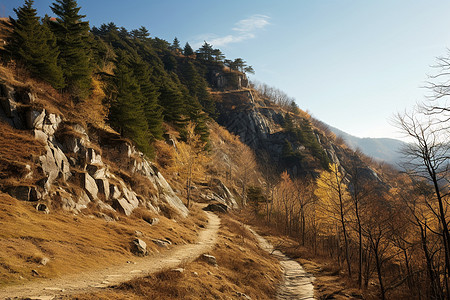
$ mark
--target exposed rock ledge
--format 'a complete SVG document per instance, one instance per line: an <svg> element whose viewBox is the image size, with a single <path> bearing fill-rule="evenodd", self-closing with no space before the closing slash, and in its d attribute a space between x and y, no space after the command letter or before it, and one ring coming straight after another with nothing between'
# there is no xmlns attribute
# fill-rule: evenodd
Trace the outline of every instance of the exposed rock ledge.
<svg viewBox="0 0 450 300"><path fill-rule="evenodd" d="M120 138L118 134L104 129L94 128L88 129L79 124L74 124L66 121L63 116L49 112L35 104L36 95L29 90L11 87L0 83L0 119L19 129L31 130L34 134L35 138L43 143L45 148L44 154L35 159L40 174L27 174L31 179L35 178L32 184L4 187L5 191L18 199L28 201L44 201L72 212L77 213L85 208L94 206L98 211L119 211L127 215L131 214L136 207L141 206L158 213L162 210L170 209L183 216L188 216L188 210L156 167L149 161L127 141ZM92 141L92 132L95 137L104 136L114 140L114 144L104 145L100 142L101 147ZM132 183L136 176L140 178L140 194L133 190ZM108 163L106 157L114 160L114 164Z"/></svg>

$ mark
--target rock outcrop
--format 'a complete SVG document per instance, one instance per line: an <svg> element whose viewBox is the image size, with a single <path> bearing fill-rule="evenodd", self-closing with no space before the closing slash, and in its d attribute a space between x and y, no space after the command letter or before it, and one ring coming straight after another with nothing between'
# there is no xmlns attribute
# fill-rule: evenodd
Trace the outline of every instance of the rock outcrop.
<svg viewBox="0 0 450 300"><path fill-rule="evenodd" d="M291 117L292 122L302 123L303 118L296 116L264 99L255 97L255 91L250 89L235 91L228 91L215 94L219 114L218 123L226 128L231 132L239 136L241 141L255 150L259 159L268 160L271 164L282 166L282 169L287 169L291 175L296 176L312 175L316 177L323 168L323 164L306 145L298 145L294 150L303 158L300 163L292 164L286 163L283 159L286 144L292 145L297 144L299 138L295 134L284 129L287 114ZM351 151L336 144L320 130L312 126L313 137L326 155L329 161L338 165L343 174L349 174L346 170L350 166L346 166L347 162L358 158L353 157ZM361 162L361 172L369 180L381 181L375 171ZM218 198L218 202L226 203ZM260 161L267 165L267 161Z"/></svg>
<svg viewBox="0 0 450 300"><path fill-rule="evenodd" d="M114 210L129 216L139 205L159 214L163 207L180 215L187 216L188 210L159 171L146 157L127 141L123 139L114 131L95 127L87 128L80 124L74 124L65 120L64 116L54 113L50 113L34 103L36 95L29 90L22 88L13 88L4 84L0 84L0 119L18 129L29 130L34 134L35 138L42 143L45 150L43 154L34 160L44 177L36 178L35 185L10 186L5 191L15 198L26 201L33 201L44 200L66 210L78 213L89 206L95 207L99 210ZM145 194L138 194L134 189L136 178L140 180L141 190L145 190ZM91 137L92 135L96 137L95 143Z"/></svg>

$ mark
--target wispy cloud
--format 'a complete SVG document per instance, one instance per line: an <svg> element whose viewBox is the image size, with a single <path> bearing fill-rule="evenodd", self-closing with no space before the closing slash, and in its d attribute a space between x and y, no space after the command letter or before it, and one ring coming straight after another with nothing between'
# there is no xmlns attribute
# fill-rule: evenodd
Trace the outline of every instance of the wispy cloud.
<svg viewBox="0 0 450 300"><path fill-rule="evenodd" d="M233 33L223 36L219 36L212 34L208 34L202 35L198 37L198 41L194 45L199 47L203 42L204 40L211 44L215 47L222 47L229 44L241 42L250 39L255 38L257 31L265 27L270 24L270 17L265 15L257 14L245 19L241 20L235 23L234 27L232 29Z"/></svg>

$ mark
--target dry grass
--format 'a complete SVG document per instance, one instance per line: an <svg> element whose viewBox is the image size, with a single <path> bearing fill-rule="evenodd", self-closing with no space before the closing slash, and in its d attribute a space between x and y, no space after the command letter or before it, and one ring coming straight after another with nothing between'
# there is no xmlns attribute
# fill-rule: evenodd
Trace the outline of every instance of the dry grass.
<svg viewBox="0 0 450 300"><path fill-rule="evenodd" d="M2 229L0 233L0 285L10 284L21 281L33 279L32 269L37 270L41 277L52 278L61 276L123 263L133 258L130 249L130 242L136 235L136 231L142 232L141 238L147 243L150 253L160 251L150 240L156 238L170 239L174 245L192 242L196 240L198 229L205 224L205 218L200 211L193 210L190 218L174 221L158 215L160 221L157 225L151 226L144 220L142 211L131 217L120 217L118 221L109 222L91 215L82 215L76 216L65 213L52 212L48 215L36 211L33 204L19 201L6 194L0 193L0 225ZM50 258L50 262L44 266L38 263L44 257Z"/></svg>
<svg viewBox="0 0 450 300"><path fill-rule="evenodd" d="M278 262L258 247L254 237L238 223L232 220L227 216L222 216L222 226L219 232L219 238L217 248L210 253L217 258L218 268L199 260L184 266L184 272L180 273L168 270L142 278L130 281L114 287L98 292L66 297L66 299L78 299L82 300L97 299L202 299L232 299L241 298L238 293L243 293L254 299L274 299L277 285L281 274Z"/></svg>
<svg viewBox="0 0 450 300"><path fill-rule="evenodd" d="M44 152L44 146L39 142L28 132L14 129L7 124L0 121L0 179L15 179L25 181L23 178L27 173L34 170L34 166L32 163L33 157L37 157ZM27 170L27 164L31 168Z"/></svg>

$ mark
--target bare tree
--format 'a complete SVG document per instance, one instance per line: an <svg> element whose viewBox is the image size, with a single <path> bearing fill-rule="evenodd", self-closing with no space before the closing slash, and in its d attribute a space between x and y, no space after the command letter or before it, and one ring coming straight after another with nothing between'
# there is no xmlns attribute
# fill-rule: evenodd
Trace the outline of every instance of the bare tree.
<svg viewBox="0 0 450 300"><path fill-rule="evenodd" d="M408 160L404 165L405 170L414 178L424 179L432 184L434 192L434 200L437 205L437 209L436 213L442 229L442 237L445 250L445 265L447 270L447 274L450 274L450 236L446 214L447 208L449 185L449 157L450 147L449 131L445 122L437 122L435 117L426 113L420 107L411 113L397 114L396 119L396 124L408 137L412 138L413 142L407 145L403 150L404 155Z"/></svg>

